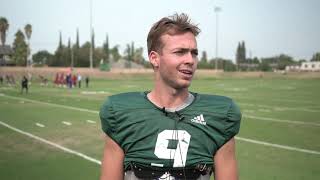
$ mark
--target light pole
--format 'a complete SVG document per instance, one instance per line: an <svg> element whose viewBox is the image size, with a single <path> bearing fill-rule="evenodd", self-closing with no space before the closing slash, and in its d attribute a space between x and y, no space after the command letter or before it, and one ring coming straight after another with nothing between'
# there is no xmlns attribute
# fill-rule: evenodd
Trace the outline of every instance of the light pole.
<svg viewBox="0 0 320 180"><path fill-rule="evenodd" d="M89 59L90 57L90 69L94 68L93 67L93 46L92 31L92 0L90 0L90 37L91 41L90 46L90 53L89 57L90 55Z"/></svg>
<svg viewBox="0 0 320 180"><path fill-rule="evenodd" d="M218 69L218 23L219 25L218 20L218 14L221 10L221 8L217 6L215 6L214 11L216 14L216 50L215 54L216 52L216 56L215 60L216 58L215 64L215 68L217 72Z"/></svg>

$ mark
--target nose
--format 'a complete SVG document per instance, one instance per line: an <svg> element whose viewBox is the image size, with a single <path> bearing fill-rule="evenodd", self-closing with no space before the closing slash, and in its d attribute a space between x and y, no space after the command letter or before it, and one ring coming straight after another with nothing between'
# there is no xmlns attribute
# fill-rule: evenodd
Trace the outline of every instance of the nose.
<svg viewBox="0 0 320 180"><path fill-rule="evenodd" d="M186 53L186 54L184 63L187 64L193 65L197 60L197 56L193 55L192 52L190 52Z"/></svg>

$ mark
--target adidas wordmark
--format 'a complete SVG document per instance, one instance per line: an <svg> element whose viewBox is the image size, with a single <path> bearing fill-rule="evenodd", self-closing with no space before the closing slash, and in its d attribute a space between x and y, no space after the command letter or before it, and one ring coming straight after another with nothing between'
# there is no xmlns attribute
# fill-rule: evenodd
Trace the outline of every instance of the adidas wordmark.
<svg viewBox="0 0 320 180"><path fill-rule="evenodd" d="M204 119L203 114L200 115L195 117L191 119L191 122L198 123L199 124L206 125L206 121Z"/></svg>

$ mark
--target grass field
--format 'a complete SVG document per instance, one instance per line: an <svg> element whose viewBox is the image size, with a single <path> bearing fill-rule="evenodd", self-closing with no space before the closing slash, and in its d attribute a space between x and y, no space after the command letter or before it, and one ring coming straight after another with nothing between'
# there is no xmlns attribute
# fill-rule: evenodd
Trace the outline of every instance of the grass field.
<svg viewBox="0 0 320 180"><path fill-rule="evenodd" d="M93 79L89 88L76 89L68 89L49 86L43 87L33 81L29 94L21 95L19 87L10 87L6 85L0 85L0 179L7 180L56 180L60 179L89 180L98 179L100 168L99 161L102 155L103 143L103 134L100 128L100 121L98 115L99 107L107 96L117 93L129 91L141 91L148 90L153 86L151 77L141 75L137 76L113 79ZM226 78L198 77L193 82L191 90L197 92L224 95L234 98L241 108L243 116L240 132L237 136L237 155L241 180L315 180L320 178L320 79L315 78L311 79L280 78Z"/></svg>

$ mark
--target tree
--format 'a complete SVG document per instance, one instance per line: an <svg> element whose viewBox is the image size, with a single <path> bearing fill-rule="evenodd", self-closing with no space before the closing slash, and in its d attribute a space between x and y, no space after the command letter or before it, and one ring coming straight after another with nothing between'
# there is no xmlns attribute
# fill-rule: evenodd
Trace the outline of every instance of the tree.
<svg viewBox="0 0 320 180"><path fill-rule="evenodd" d="M84 43L80 48L78 53L78 57L76 66L81 67L89 67L90 63L89 61L89 57L91 45L91 43L87 41L87 42Z"/></svg>
<svg viewBox="0 0 320 180"><path fill-rule="evenodd" d="M31 37L32 31L32 26L29 24L27 24L24 28L26 36L28 40L29 41Z"/></svg>
<svg viewBox="0 0 320 180"><path fill-rule="evenodd" d="M69 51L67 47L62 44L63 45L59 45L59 46L55 52L54 55L54 57L52 62L50 62L49 66L63 66L65 67L70 65L70 64L68 60Z"/></svg>
<svg viewBox="0 0 320 180"><path fill-rule="evenodd" d="M68 57L66 57L67 55L66 50L67 48L63 45L62 38L62 34L60 30L59 35L59 44L54 54L54 58L53 59L49 64L51 66L66 66L66 63L63 61Z"/></svg>
<svg viewBox="0 0 320 180"><path fill-rule="evenodd" d="M62 35L60 30L59 35L59 44L54 54L53 60L48 63L49 66L63 66L65 67L70 66L70 62L71 60L70 55L71 43L68 42L68 46L65 46L62 41Z"/></svg>
<svg viewBox="0 0 320 180"><path fill-rule="evenodd" d="M32 58L34 62L35 63L41 65L46 65L50 64L53 59L53 55L47 51L45 50L41 50L43 51L38 51L37 53L33 54Z"/></svg>
<svg viewBox="0 0 320 180"><path fill-rule="evenodd" d="M202 62L207 63L207 52L206 51L202 51L202 56L200 60Z"/></svg>
<svg viewBox="0 0 320 180"><path fill-rule="evenodd" d="M239 41L236 52L236 56L235 60L236 58L236 63L238 67L239 67L241 56L240 58L240 53L241 49L240 51L241 46Z"/></svg>
<svg viewBox="0 0 320 180"><path fill-rule="evenodd" d="M236 62L238 70L242 69L241 68L241 64L246 63L247 63L246 57L246 53L245 42L243 41L241 42L239 42L238 45L236 52Z"/></svg>
<svg viewBox="0 0 320 180"><path fill-rule="evenodd" d="M131 54L131 47L129 43L128 45L127 43L126 48L124 51L124 57L129 61L133 60L132 59Z"/></svg>
<svg viewBox="0 0 320 180"><path fill-rule="evenodd" d="M132 61L134 61L135 51L134 42L131 42L131 49L130 56Z"/></svg>
<svg viewBox="0 0 320 180"><path fill-rule="evenodd" d="M236 52L236 59L237 69L240 70L241 68L241 64L246 63L247 63L246 58L246 53L245 42L243 41L241 42L239 42L238 45Z"/></svg>
<svg viewBox="0 0 320 180"><path fill-rule="evenodd" d="M246 50L245 43L246 42L242 41L241 50L241 58L242 62L246 63Z"/></svg>
<svg viewBox="0 0 320 180"><path fill-rule="evenodd" d="M2 17L0 17L0 34L1 44L4 45L5 45L6 37L6 33L9 27L9 24L6 18Z"/></svg>
<svg viewBox="0 0 320 180"><path fill-rule="evenodd" d="M310 61L320 61L320 52L316 52L318 53L315 53L312 57Z"/></svg>
<svg viewBox="0 0 320 180"><path fill-rule="evenodd" d="M262 61L259 65L259 69L262 71L271 71L272 69L270 65L267 61L263 60Z"/></svg>
<svg viewBox="0 0 320 180"><path fill-rule="evenodd" d="M111 50L110 48L110 54L111 54L114 61L118 61L121 57L120 53L119 52L119 45L115 45Z"/></svg>
<svg viewBox="0 0 320 180"><path fill-rule="evenodd" d="M13 57L14 60L16 65L25 66L27 63L27 59L28 47L25 41L25 37L22 31L20 30L19 29L15 35L15 39L13 43L13 48L14 52Z"/></svg>
<svg viewBox="0 0 320 180"><path fill-rule="evenodd" d="M71 46L73 53L73 66L77 66L78 56L80 47L79 32L78 28L77 27L76 36L76 42L73 46L72 48Z"/></svg>
<svg viewBox="0 0 320 180"><path fill-rule="evenodd" d="M143 63L145 60L143 56L143 48L141 47L139 48L137 48L134 53L133 57L133 61L136 63L140 64L144 64Z"/></svg>
<svg viewBox="0 0 320 180"><path fill-rule="evenodd" d="M231 60L222 59L222 62L224 71L236 71L236 65L234 64L233 63Z"/></svg>
<svg viewBox="0 0 320 180"><path fill-rule="evenodd" d="M278 69L281 70L285 70L286 66L295 64L296 63L293 59L293 58L287 55L283 54L281 54L278 58Z"/></svg>
<svg viewBox="0 0 320 180"><path fill-rule="evenodd" d="M59 47L57 48L62 48L63 44L62 39L62 34L60 30L59 35Z"/></svg>
<svg viewBox="0 0 320 180"><path fill-rule="evenodd" d="M75 63L71 61L73 61L73 57L71 56L73 56L71 41L70 36L68 39L67 53L67 57L66 62L68 66L68 64L72 67L75 65L72 63Z"/></svg>
<svg viewBox="0 0 320 180"><path fill-rule="evenodd" d="M105 58L104 58L108 63L110 55L109 43L109 39L107 34L106 39L106 40L104 44L103 45L103 49L105 53Z"/></svg>

